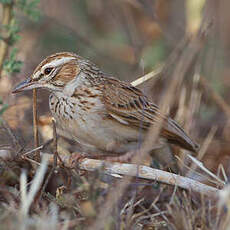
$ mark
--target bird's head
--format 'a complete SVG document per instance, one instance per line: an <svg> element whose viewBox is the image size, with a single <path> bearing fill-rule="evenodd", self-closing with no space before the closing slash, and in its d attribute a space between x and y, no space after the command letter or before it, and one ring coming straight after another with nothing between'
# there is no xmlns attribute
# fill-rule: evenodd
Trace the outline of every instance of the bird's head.
<svg viewBox="0 0 230 230"><path fill-rule="evenodd" d="M66 85L76 77L80 73L80 68L78 62L80 57L72 53L66 52L57 53L46 58L36 67L32 75L28 78L17 85L12 92L15 93L36 88L43 88L47 89L51 91L62 91Z"/></svg>

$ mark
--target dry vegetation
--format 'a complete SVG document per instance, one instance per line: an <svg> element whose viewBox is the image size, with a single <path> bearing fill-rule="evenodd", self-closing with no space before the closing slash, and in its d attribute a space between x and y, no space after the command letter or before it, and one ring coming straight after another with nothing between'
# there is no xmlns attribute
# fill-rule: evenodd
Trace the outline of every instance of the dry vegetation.
<svg viewBox="0 0 230 230"><path fill-rule="evenodd" d="M41 17L37 22L31 21L19 10L15 10L13 4L6 5L1 0L0 82L0 229L127 229L176 229L213 229L224 230L230 228L230 188L227 184L230 176L229 166L230 160L230 106L228 100L229 96L230 31L229 0L176 0L172 1L168 0L132 0L85 0L41 0L39 6ZM147 155L150 144L157 140L161 124L152 127L138 154L132 160L134 164L107 163L103 161L86 159L77 164L72 160L74 153L82 151L78 145L61 137L57 139L55 125L50 116L48 106L48 92L41 90L33 93L33 100L30 92L14 96L10 93L14 85L29 75L38 62L46 55L63 50L75 52L95 62L105 71L140 88L161 107L162 111L171 114L202 147L196 156L173 146L180 170L179 175L155 169L156 162ZM17 40L13 45L18 48L17 56L23 63L20 74L10 73L9 68L17 69L20 64L11 54L12 45L9 41L10 35L5 32L6 25L13 23L13 18L21 27L20 35L22 40Z"/></svg>

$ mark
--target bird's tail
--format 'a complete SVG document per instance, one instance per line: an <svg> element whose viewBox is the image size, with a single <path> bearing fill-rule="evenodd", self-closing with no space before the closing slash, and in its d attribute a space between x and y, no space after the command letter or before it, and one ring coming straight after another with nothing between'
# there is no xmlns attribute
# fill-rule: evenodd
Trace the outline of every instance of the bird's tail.
<svg viewBox="0 0 230 230"><path fill-rule="evenodd" d="M168 118L167 123L167 125L163 128L162 133L163 136L167 139L169 143L176 144L183 148L191 151L196 152L199 150L199 145L193 141L192 140L185 132L175 121L170 118Z"/></svg>

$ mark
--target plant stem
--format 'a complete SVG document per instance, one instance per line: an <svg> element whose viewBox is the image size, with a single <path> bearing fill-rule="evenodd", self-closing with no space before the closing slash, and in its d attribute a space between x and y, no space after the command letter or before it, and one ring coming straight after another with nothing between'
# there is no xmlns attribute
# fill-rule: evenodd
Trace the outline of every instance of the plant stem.
<svg viewBox="0 0 230 230"><path fill-rule="evenodd" d="M2 4L3 9L2 26L3 30L5 29L4 27L9 25L11 21L12 18L13 4ZM0 40L0 77L1 77L3 62L8 51L8 47L9 47L6 41L8 40L6 39L2 40ZM8 36L9 35L5 36L7 38Z"/></svg>
<svg viewBox="0 0 230 230"><path fill-rule="evenodd" d="M33 125L34 141L34 146L36 149L39 145L38 130L38 128L37 107L37 93L36 89L33 89ZM40 162L40 152L38 149L35 153L34 161L35 159L38 162Z"/></svg>

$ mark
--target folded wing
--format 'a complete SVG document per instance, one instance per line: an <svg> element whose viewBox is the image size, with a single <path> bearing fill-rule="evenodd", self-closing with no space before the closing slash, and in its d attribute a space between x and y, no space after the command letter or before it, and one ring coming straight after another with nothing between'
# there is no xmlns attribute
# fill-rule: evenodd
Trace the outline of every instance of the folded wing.
<svg viewBox="0 0 230 230"><path fill-rule="evenodd" d="M183 148L196 152L199 148L197 144L193 142L189 136L185 132L174 120L162 114L159 109L156 105L148 101L147 97L138 89L127 83L115 79L109 78L111 79L106 78L105 80L103 94L102 99L105 106L110 116L118 122L122 123L122 124L131 126L138 128L148 129L151 125L160 120L163 119L163 123L160 135L168 140L168 142L181 146Z"/></svg>

